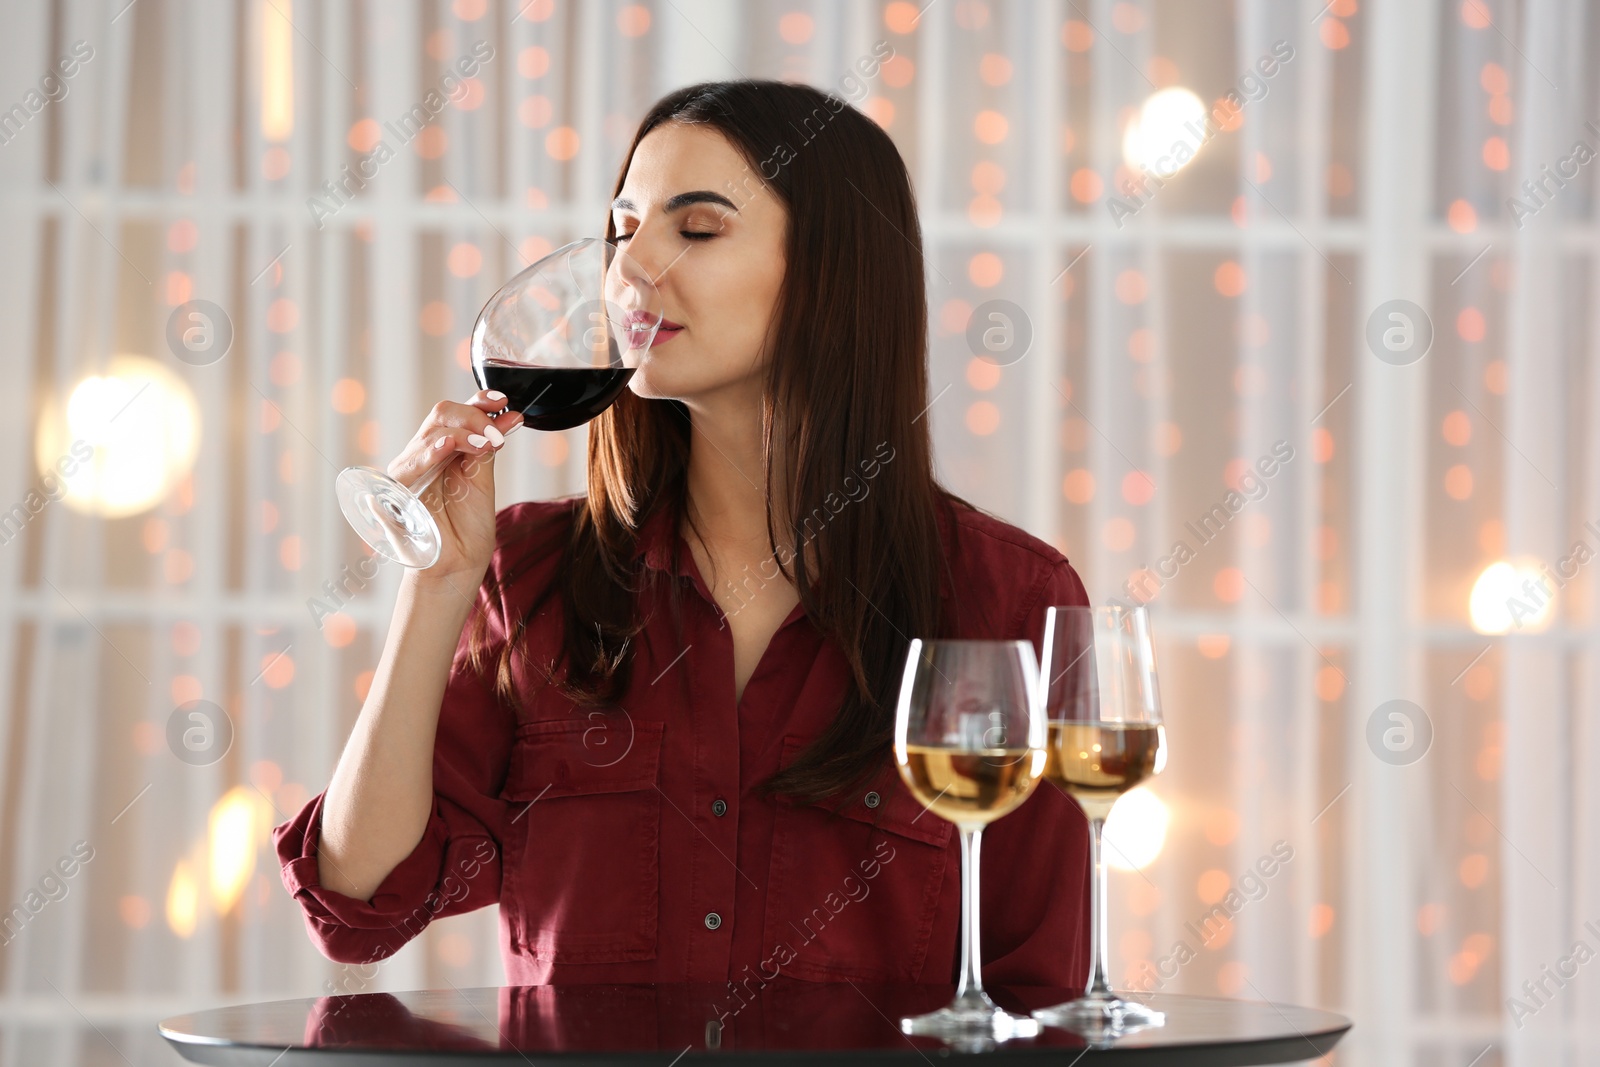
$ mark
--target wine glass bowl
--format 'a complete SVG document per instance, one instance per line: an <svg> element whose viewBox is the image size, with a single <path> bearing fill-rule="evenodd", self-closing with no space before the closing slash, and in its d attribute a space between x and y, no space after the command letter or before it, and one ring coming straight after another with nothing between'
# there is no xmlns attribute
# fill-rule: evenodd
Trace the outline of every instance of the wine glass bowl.
<svg viewBox="0 0 1600 1067"><path fill-rule="evenodd" d="M565 430L597 416L619 396L634 372L625 355L650 347L661 319L660 299L653 282L627 254L600 239L588 238L556 250L519 273L489 299L474 325L469 349L479 386L507 394L507 410L519 410L527 427L543 430Z"/></svg>
<svg viewBox="0 0 1600 1067"><path fill-rule="evenodd" d="M1089 820L1091 852L1091 968L1083 997L1031 1012L1040 1022L1085 1033L1123 1033L1164 1024L1164 1013L1115 995L1107 979L1107 889L1103 829L1114 805L1122 795L1163 769L1167 754L1148 613L1143 606L1048 606L1041 652L1040 697L1048 719L1049 742L1044 776L1073 798Z"/></svg>
<svg viewBox="0 0 1600 1067"><path fill-rule="evenodd" d="M469 344L471 366L480 388L505 394L507 410L521 413L521 426L550 431L569 429L601 414L620 396L634 372L637 354L653 342L662 314L660 295L650 275L613 244L593 237L562 246L518 273L489 298L475 322ZM436 564L442 549L441 531L423 496L458 455L452 452L407 486L372 467L350 466L340 472L335 487L343 514L362 539L382 556L416 569Z"/></svg>
<svg viewBox="0 0 1600 1067"><path fill-rule="evenodd" d="M1164 727L1158 724L1093 721L1051 721L1045 777L1060 784L1086 812L1107 818L1113 805L1124 794L1158 772L1164 761Z"/></svg>
<svg viewBox="0 0 1600 1067"><path fill-rule="evenodd" d="M1044 752L1037 749L994 747L972 752L938 746L907 746L906 761L901 767L901 773L915 797L932 813L956 824L984 825L1010 812L1031 794L1042 771Z"/></svg>
<svg viewBox="0 0 1600 1067"><path fill-rule="evenodd" d="M978 871L982 828L1020 806L1036 788L1045 767L1046 726L1039 696L1037 658L1029 641L911 640L895 715L894 757L903 782L928 812L953 822L960 832L963 882L961 976L954 1001L943 1009L899 1020L903 1033L936 1036L961 1045L977 1039L998 1040L1037 1035L1040 1023L1028 1016L1012 1014L999 1007L982 989L978 929Z"/></svg>

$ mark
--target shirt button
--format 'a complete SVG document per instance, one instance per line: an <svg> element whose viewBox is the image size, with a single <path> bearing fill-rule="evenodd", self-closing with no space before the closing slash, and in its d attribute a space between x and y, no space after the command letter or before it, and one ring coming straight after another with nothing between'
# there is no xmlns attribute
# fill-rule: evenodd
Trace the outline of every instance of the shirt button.
<svg viewBox="0 0 1600 1067"><path fill-rule="evenodd" d="M875 791L867 793L864 799L866 806L870 808L877 808L881 801L880 795Z"/></svg>
<svg viewBox="0 0 1600 1067"><path fill-rule="evenodd" d="M718 913L713 911L706 914L704 922L707 929L714 930L720 927L722 921Z"/></svg>
<svg viewBox="0 0 1600 1067"><path fill-rule="evenodd" d="M724 799L719 798L713 801L712 807L713 813L719 817L725 815L727 808L727 804Z"/></svg>

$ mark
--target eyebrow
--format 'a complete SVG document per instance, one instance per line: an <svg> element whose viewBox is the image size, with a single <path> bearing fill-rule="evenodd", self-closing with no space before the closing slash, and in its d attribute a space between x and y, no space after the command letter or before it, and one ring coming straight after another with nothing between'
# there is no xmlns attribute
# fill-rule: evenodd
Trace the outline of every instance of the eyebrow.
<svg viewBox="0 0 1600 1067"><path fill-rule="evenodd" d="M701 203L711 203L724 206L736 213L739 209L729 198L709 190L697 190L677 194L668 199L662 206L662 210L669 213L689 205ZM613 211L634 211L638 209L634 202L624 197L617 197L611 205Z"/></svg>

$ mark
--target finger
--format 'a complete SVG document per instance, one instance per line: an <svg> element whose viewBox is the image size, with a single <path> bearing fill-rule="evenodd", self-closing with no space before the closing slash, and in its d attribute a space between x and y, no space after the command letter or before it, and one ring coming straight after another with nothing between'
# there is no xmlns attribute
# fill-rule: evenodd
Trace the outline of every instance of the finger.
<svg viewBox="0 0 1600 1067"><path fill-rule="evenodd" d="M464 404L441 400L433 409L417 435L419 441L436 442L438 431L459 429L486 437L496 448L504 442L504 426L492 419L488 413L470 403Z"/></svg>
<svg viewBox="0 0 1600 1067"><path fill-rule="evenodd" d="M503 433L524 421L522 414L518 411L508 408L506 394L497 390L480 390L467 402L488 414L490 423Z"/></svg>
<svg viewBox="0 0 1600 1067"><path fill-rule="evenodd" d="M491 423L504 434L509 433L511 429L522 424L524 420L521 412L513 410L508 410L490 419Z"/></svg>
<svg viewBox="0 0 1600 1067"><path fill-rule="evenodd" d="M409 485L435 464L457 452L473 457L493 454L497 447L488 436L463 427L436 427L390 464L387 473L403 484Z"/></svg>
<svg viewBox="0 0 1600 1067"><path fill-rule="evenodd" d="M458 451L471 456L480 456L494 452L504 440L503 435L485 418L481 431L466 427L460 427L436 430L428 444L428 450L434 454L435 459L452 451ZM501 437L499 443L494 440L495 436Z"/></svg>
<svg viewBox="0 0 1600 1067"><path fill-rule="evenodd" d="M462 502L475 490L485 494L492 501L494 493L494 460L497 447L485 435L468 434L459 460L446 467L434 486L448 502ZM488 427L489 432L498 432Z"/></svg>
<svg viewBox="0 0 1600 1067"><path fill-rule="evenodd" d="M434 405L422 425L425 430L431 427L458 428L463 427L477 431L488 421L489 413L472 403L460 403L452 401L440 401Z"/></svg>
<svg viewBox="0 0 1600 1067"><path fill-rule="evenodd" d="M498 390L482 389L476 393L466 402L489 412L499 412L507 407L507 395Z"/></svg>

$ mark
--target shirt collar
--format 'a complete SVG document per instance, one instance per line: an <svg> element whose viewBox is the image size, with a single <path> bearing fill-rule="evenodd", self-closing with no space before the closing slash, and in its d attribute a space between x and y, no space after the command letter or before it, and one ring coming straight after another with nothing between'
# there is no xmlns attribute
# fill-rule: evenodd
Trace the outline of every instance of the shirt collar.
<svg viewBox="0 0 1600 1067"><path fill-rule="evenodd" d="M671 506L661 506L641 526L637 536L634 554L635 560L642 557L647 567L678 577L691 576L689 550L676 530ZM948 507L942 500L939 506L941 536L946 538L946 559L950 557L949 545L953 543L954 523ZM940 599L949 599L954 595L946 569L940 568ZM676 570L671 567L673 548L681 546Z"/></svg>

